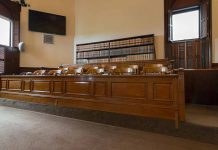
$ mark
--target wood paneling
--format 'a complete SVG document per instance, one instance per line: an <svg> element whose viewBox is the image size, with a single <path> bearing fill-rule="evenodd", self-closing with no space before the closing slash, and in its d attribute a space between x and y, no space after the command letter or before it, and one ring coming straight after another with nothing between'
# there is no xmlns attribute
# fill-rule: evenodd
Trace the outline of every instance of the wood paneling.
<svg viewBox="0 0 218 150"><path fill-rule="evenodd" d="M206 69L204 70L185 70L185 98L187 103L199 104L208 105L218 105L218 70L212 69Z"/></svg>
<svg viewBox="0 0 218 150"><path fill-rule="evenodd" d="M1 87L0 96L6 98L18 99L19 100L34 102L70 107L75 107L120 113L124 114L137 115L149 117L154 117L175 120L178 125L178 120L184 121L185 117L184 108L185 110L184 95L184 81L183 74L173 74L169 75L143 76L1 76ZM9 83L9 89L7 89L7 83ZM20 91L10 90L12 89L16 89Z"/></svg>
<svg viewBox="0 0 218 150"><path fill-rule="evenodd" d="M69 81L65 83L66 87L66 94L81 95L90 95L90 83L88 82L79 82Z"/></svg>
<svg viewBox="0 0 218 150"><path fill-rule="evenodd" d="M52 92L55 93L62 93L63 91L63 82L59 81L53 81L53 88Z"/></svg>
<svg viewBox="0 0 218 150"><path fill-rule="evenodd" d="M35 80L37 81L32 81L32 91L35 92L41 92L50 93L50 81L39 81Z"/></svg>
<svg viewBox="0 0 218 150"><path fill-rule="evenodd" d="M1 88L2 90L6 90L7 88L7 80L2 80L1 83Z"/></svg>
<svg viewBox="0 0 218 150"><path fill-rule="evenodd" d="M94 85L94 96L98 96L105 97L107 96L107 83L105 82L95 82Z"/></svg>
<svg viewBox="0 0 218 150"><path fill-rule="evenodd" d="M8 90L12 90L21 91L21 89L22 83L21 85L21 80L11 80L9 81L8 82Z"/></svg>
<svg viewBox="0 0 218 150"><path fill-rule="evenodd" d="M173 101L173 91L172 84L168 83L170 84L164 83L155 83L154 86L154 100L157 101Z"/></svg>
<svg viewBox="0 0 218 150"><path fill-rule="evenodd" d="M23 91L28 92L32 91L31 90L31 81L29 80L24 80L23 83L23 87L24 85L23 90Z"/></svg>
<svg viewBox="0 0 218 150"><path fill-rule="evenodd" d="M13 74L18 74L19 72L19 68L20 54L19 50L16 48L12 48L5 46L0 45L0 74L8 74L6 75Z"/></svg>
<svg viewBox="0 0 218 150"><path fill-rule="evenodd" d="M112 85L112 97L116 97L120 98L118 97L134 98L145 98L146 94L145 92L146 92L145 86L146 87L145 83L127 83L117 82L113 82Z"/></svg>

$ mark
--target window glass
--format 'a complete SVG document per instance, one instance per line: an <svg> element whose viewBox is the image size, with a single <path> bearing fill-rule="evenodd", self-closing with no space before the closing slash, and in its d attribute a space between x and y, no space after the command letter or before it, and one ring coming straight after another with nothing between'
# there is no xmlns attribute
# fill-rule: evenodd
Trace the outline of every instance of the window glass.
<svg viewBox="0 0 218 150"><path fill-rule="evenodd" d="M173 41L181 40L194 39L199 38L199 10L198 10L191 11L179 13L176 13L172 15L172 31Z"/></svg>
<svg viewBox="0 0 218 150"><path fill-rule="evenodd" d="M9 20L5 19L4 18L0 16L0 45L10 46L11 36L11 31L10 33L11 27L11 22Z"/></svg>

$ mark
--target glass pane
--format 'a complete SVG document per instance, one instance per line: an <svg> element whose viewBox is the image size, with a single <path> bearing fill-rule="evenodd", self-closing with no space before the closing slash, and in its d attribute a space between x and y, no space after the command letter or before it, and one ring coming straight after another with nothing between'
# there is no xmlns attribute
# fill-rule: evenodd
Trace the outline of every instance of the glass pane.
<svg viewBox="0 0 218 150"><path fill-rule="evenodd" d="M173 41L181 40L192 39L199 38L199 10L194 10L196 11L191 11L183 13L174 14L172 17L173 35Z"/></svg>
<svg viewBox="0 0 218 150"><path fill-rule="evenodd" d="M2 18L0 16L0 45L3 45L10 46L10 21Z"/></svg>

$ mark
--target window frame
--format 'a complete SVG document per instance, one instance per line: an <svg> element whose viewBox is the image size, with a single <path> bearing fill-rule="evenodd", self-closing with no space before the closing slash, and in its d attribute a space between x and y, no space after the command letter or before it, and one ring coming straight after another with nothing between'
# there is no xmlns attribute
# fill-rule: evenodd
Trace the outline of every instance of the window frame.
<svg viewBox="0 0 218 150"><path fill-rule="evenodd" d="M8 47L12 47L13 43L13 30L12 32L13 28L13 21L11 19L4 16L0 15L0 18L6 20L10 22L10 31L9 35L10 33L9 40L9 45L4 45L0 44L1 46Z"/></svg>
<svg viewBox="0 0 218 150"><path fill-rule="evenodd" d="M173 42L177 42L188 41L200 39L200 17L201 19L200 12L200 6L192 6L194 7L189 7L182 9L173 10L170 17L171 21L172 24L173 20L173 15L185 13L195 11L197 11L198 9L199 13L199 23L198 21L199 29L198 38L185 39L181 40L173 40L173 26L171 23L172 28L170 32L170 36L171 36L169 41Z"/></svg>

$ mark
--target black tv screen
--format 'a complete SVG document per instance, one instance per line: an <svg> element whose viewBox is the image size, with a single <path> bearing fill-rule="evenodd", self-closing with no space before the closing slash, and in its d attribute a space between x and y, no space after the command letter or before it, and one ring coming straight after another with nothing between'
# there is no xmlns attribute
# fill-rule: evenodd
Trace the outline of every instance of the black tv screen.
<svg viewBox="0 0 218 150"><path fill-rule="evenodd" d="M54 34L62 35L66 35L66 18L67 17L58 15L47 13L41 12L33 10L29 10L29 30L32 31L47 33Z"/></svg>

